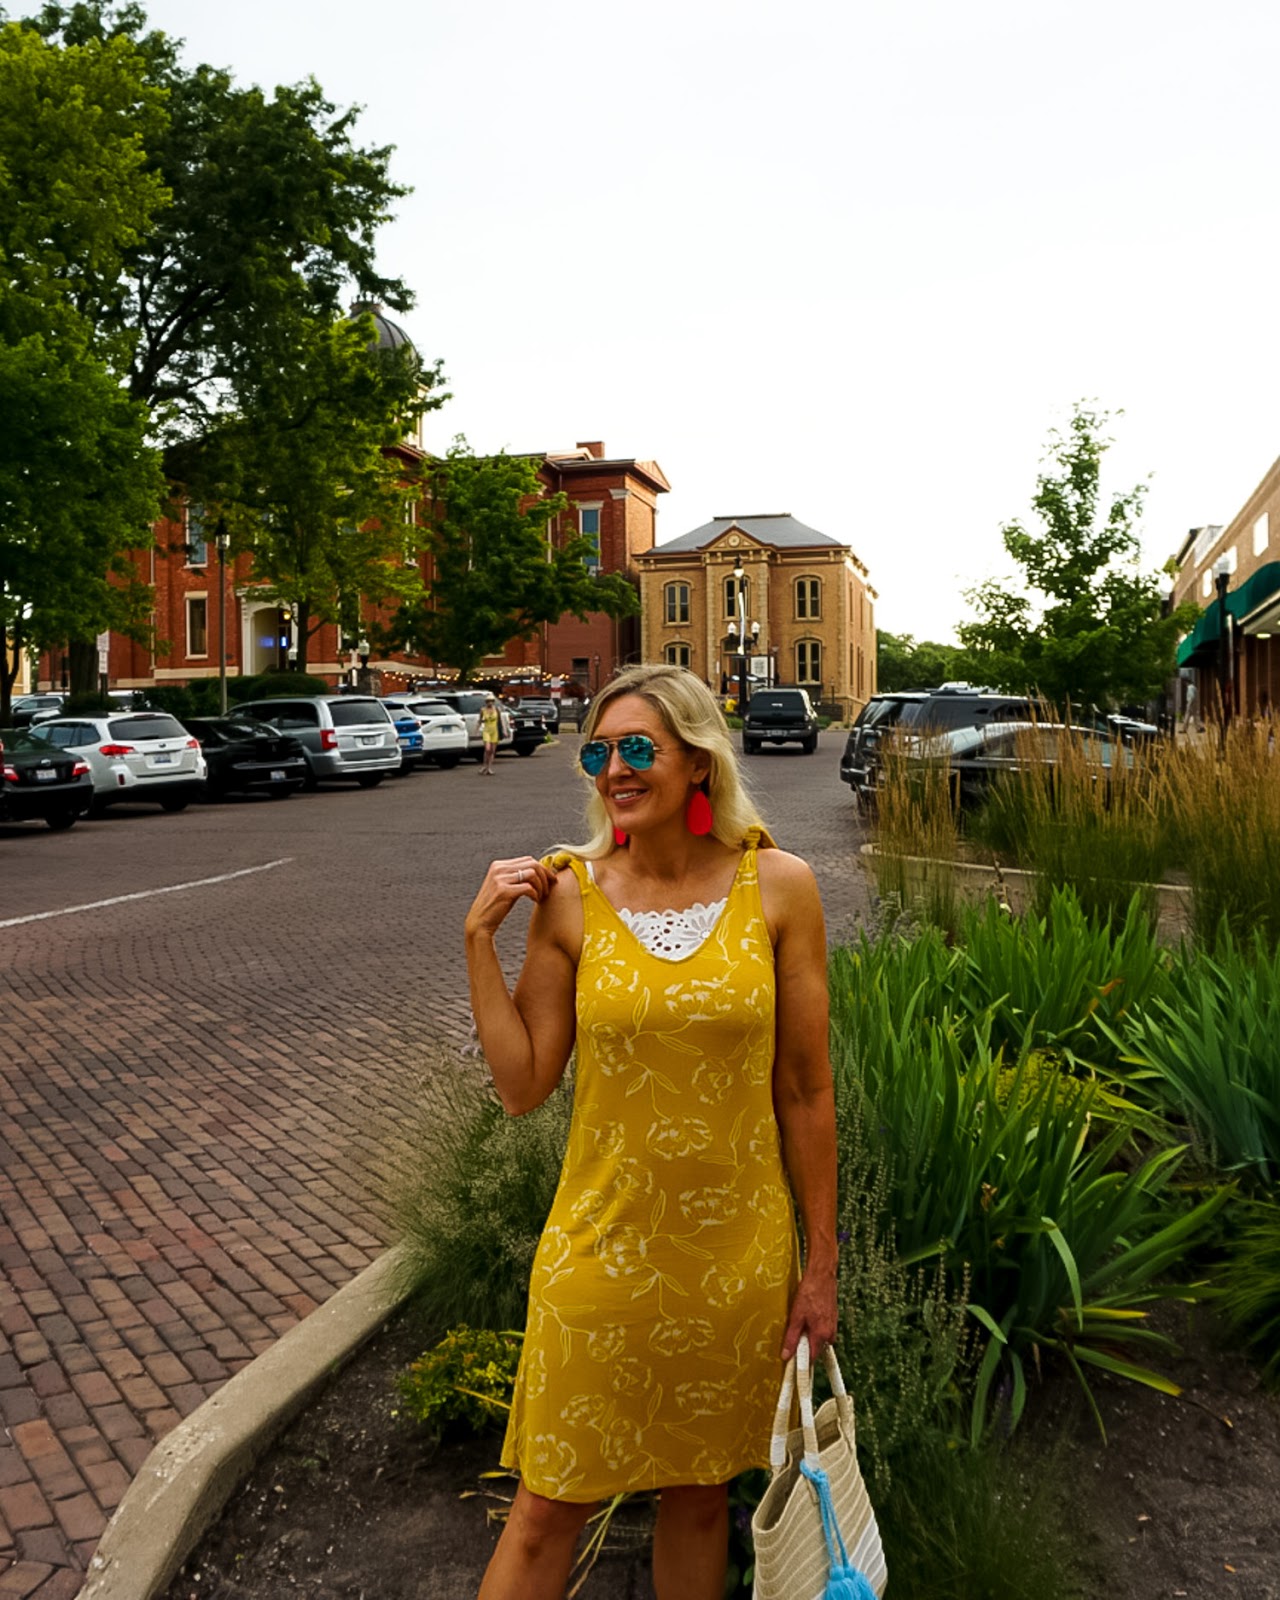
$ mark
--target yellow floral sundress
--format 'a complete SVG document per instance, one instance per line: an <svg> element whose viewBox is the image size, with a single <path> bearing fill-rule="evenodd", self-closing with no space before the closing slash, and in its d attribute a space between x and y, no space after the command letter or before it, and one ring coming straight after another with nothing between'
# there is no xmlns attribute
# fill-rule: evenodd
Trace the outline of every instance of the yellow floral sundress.
<svg viewBox="0 0 1280 1600"><path fill-rule="evenodd" d="M502 1457L534 1493L580 1503L626 1491L723 1482L751 1466L766 1465L779 1375L778 1352L799 1267L796 1230L772 1100L776 978L757 874L758 831L751 830L720 920L700 948L677 961L652 955L627 927L576 857L555 856L552 866L573 868L583 897L584 937L576 984L577 1058L574 1112L558 1189L533 1264L525 1340Z"/></svg>

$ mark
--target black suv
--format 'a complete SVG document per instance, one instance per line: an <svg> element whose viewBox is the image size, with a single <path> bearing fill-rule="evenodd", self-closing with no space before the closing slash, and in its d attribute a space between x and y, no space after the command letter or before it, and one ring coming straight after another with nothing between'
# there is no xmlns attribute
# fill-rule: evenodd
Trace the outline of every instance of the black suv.
<svg viewBox="0 0 1280 1600"><path fill-rule="evenodd" d="M868 785L868 772L880 740L896 725L906 709L928 699L930 690L895 692L872 696L850 729L840 764L840 776L860 798Z"/></svg>
<svg viewBox="0 0 1280 1600"><path fill-rule="evenodd" d="M1006 722L1032 722L1038 719L1038 708L1026 696L1008 695L966 685L954 685L926 692L882 697L891 701L901 701L894 715L886 712L884 721L867 730L867 738L860 750L860 764L849 779L860 799L872 806L879 779L880 748L886 735L925 736L965 728L984 728Z"/></svg>
<svg viewBox="0 0 1280 1600"><path fill-rule="evenodd" d="M818 742L819 722L806 691L800 688L779 688L755 692L748 703L743 724L743 750L746 755L757 754L764 743L777 744L799 741L805 753L814 753Z"/></svg>

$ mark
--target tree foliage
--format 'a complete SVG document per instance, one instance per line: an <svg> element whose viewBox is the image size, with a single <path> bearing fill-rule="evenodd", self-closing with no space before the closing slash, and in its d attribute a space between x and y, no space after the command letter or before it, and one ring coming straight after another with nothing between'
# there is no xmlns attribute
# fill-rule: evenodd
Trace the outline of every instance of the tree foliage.
<svg viewBox="0 0 1280 1600"><path fill-rule="evenodd" d="M634 587L619 575L593 576L585 565L595 547L581 536L559 537L553 524L569 503L563 494L548 495L531 458L507 456L475 457L461 438L445 457L433 461L427 469L424 499L424 543L432 558L433 578L423 601L403 607L387 637L456 669L463 682L469 681L484 658L501 652L510 638L531 638L542 624L557 622L566 613L585 621L592 612L621 618L639 610Z"/></svg>
<svg viewBox="0 0 1280 1600"><path fill-rule="evenodd" d="M167 201L164 185L146 166L143 138L161 124L160 96L144 84L144 62L126 40L97 41L58 50L16 24L0 27L0 406L0 721L6 720L21 653L113 628L137 634L146 627L147 595L134 579L126 551L149 543L163 490L157 453L146 443L147 413L119 381L128 346L102 329L87 312L97 285L118 275L125 256Z"/></svg>
<svg viewBox="0 0 1280 1600"><path fill-rule="evenodd" d="M438 373L422 374L411 348L378 349L371 317L293 325L303 342L238 380L242 411L213 434L196 471L199 483L221 503L234 550L252 552L255 595L297 609L299 670L306 670L309 641L322 623L344 621L357 628L361 603L410 602L422 593L417 530L408 523L413 501L404 481L411 463L388 452L410 431L421 411L443 403L431 390Z"/></svg>
<svg viewBox="0 0 1280 1600"><path fill-rule="evenodd" d="M877 689L883 693L905 690L937 687L944 682L967 677L969 665L968 652L961 647L930 641L917 641L912 634L895 634L877 629Z"/></svg>
<svg viewBox="0 0 1280 1600"><path fill-rule="evenodd" d="M1137 531L1146 484L1104 498L1101 485L1102 460L1112 441L1105 435L1112 416L1079 403L1065 432L1053 430L1032 503L1037 529L1015 520L1001 530L1005 549L1021 569L1021 579L991 579L965 595L978 616L956 629L969 654L973 675L1008 691L1037 691L1052 704L1086 706L1142 701L1157 693L1173 670L1176 642L1196 610L1190 606L1166 616L1158 573L1142 572Z"/></svg>

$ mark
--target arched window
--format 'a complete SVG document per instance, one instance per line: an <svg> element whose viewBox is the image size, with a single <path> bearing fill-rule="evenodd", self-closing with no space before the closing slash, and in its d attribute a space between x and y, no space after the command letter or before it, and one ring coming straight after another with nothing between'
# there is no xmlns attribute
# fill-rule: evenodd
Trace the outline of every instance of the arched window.
<svg viewBox="0 0 1280 1600"><path fill-rule="evenodd" d="M686 643L673 643L665 646L664 655L666 663L688 669L691 663L691 653L690 646Z"/></svg>
<svg viewBox="0 0 1280 1600"><path fill-rule="evenodd" d="M664 590L665 600L665 620L668 625L688 624L690 620L690 585L684 582L673 582L666 585Z"/></svg>
<svg viewBox="0 0 1280 1600"><path fill-rule="evenodd" d="M795 614L797 619L806 620L819 620L821 613L820 604L821 580L813 577L802 577L796 581L796 605Z"/></svg>
<svg viewBox="0 0 1280 1600"><path fill-rule="evenodd" d="M800 685L821 685L821 642L816 640L802 640L796 643L796 682Z"/></svg>
<svg viewBox="0 0 1280 1600"><path fill-rule="evenodd" d="M731 620L736 620L738 613L738 594L737 581L734 577L730 576L724 579L724 616Z"/></svg>

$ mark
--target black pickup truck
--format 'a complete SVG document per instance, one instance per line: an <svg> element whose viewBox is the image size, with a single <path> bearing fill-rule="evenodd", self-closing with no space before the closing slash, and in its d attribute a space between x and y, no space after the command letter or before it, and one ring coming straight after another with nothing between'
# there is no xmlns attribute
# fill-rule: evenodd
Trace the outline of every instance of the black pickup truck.
<svg viewBox="0 0 1280 1600"><path fill-rule="evenodd" d="M777 688L758 691L750 697L743 722L743 750L745 755L757 754L764 743L775 744L798 742L806 754L817 750L819 722L806 691L800 688Z"/></svg>

